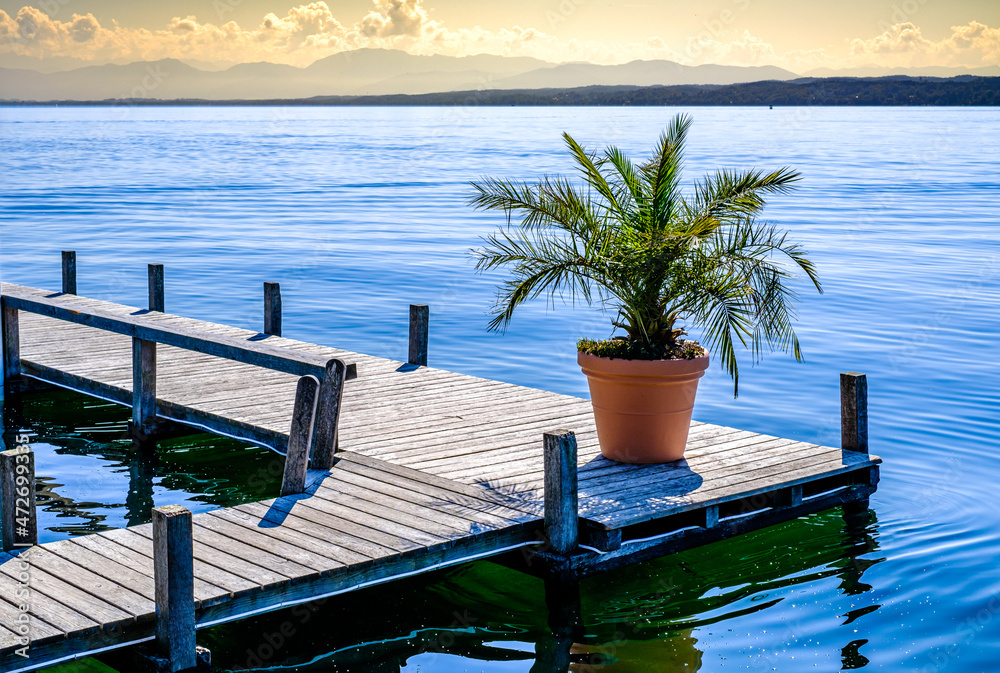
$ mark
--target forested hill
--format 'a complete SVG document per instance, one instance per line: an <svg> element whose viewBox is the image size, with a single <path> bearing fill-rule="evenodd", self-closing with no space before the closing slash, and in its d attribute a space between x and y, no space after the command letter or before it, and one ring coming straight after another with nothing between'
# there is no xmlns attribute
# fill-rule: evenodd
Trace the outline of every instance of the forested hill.
<svg viewBox="0 0 1000 673"><path fill-rule="evenodd" d="M165 105L474 105L519 106L565 105L576 106L669 106L673 105L794 106L1000 106L1000 77L961 76L949 78L891 76L878 78L802 78L789 81L765 81L726 85L627 86L594 86L559 89L481 90L411 95L345 96L324 96L302 99L228 100L176 99L171 100L117 99L98 101L48 101L64 105L112 104ZM39 104L34 102L8 100L7 104Z"/></svg>
<svg viewBox="0 0 1000 673"><path fill-rule="evenodd" d="M370 96L353 98L339 97L320 97L307 101L314 104L421 105L590 105L613 106L710 105L738 105L823 106L850 105L1000 106L1000 77L917 78L894 76L881 78L806 78L789 81L766 81L726 85L690 85L635 87L631 86L598 86L564 89L497 91L487 90L417 95Z"/></svg>

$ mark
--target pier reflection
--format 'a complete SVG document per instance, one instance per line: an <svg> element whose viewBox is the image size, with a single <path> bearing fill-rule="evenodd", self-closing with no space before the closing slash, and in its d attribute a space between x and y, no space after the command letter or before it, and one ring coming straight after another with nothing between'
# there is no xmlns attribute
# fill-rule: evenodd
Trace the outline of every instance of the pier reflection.
<svg viewBox="0 0 1000 673"><path fill-rule="evenodd" d="M148 448L135 445L126 432L130 413L127 408L60 389L8 395L2 404L4 446L12 446L15 434L27 432L36 457L37 498L41 542L150 522L153 504L182 504L196 512L268 498L278 494L284 458L270 451L202 433L162 441Z"/></svg>
<svg viewBox="0 0 1000 673"><path fill-rule="evenodd" d="M883 560L877 540L877 523L872 512L846 519L837 508L770 528L584 580L562 585L549 583L496 562L482 561L355 592L198 633L222 670L358 671L470 670L470 661L482 662L475 670L523 670L531 673L697 671L718 658L707 651L733 647L752 657L751 670L771 670L775 654L759 650L763 630L786 640L826 638L824 645L845 668L862 668L869 661L861 652L866 622L878 609L867 571ZM825 612L786 618L793 604L821 590L833 597L816 603ZM504 662L523 662L523 668L506 668Z"/></svg>

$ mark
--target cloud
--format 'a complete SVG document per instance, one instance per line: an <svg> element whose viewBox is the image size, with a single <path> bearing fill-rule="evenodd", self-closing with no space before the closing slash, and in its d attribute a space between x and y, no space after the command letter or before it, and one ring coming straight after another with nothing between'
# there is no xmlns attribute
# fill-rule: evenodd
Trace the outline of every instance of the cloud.
<svg viewBox="0 0 1000 673"><path fill-rule="evenodd" d="M361 20L360 29L363 34L368 37L420 36L425 26L431 24L426 12L421 5L419 0L376 0L376 11L372 11Z"/></svg>
<svg viewBox="0 0 1000 673"><path fill-rule="evenodd" d="M1000 28L992 28L977 21L971 21L965 25L952 26L950 35L938 41L927 40L919 27L910 22L897 23L881 34L869 39L854 39L849 42L849 55L852 62L866 65L871 63L886 67L954 66L975 67L1000 64Z"/></svg>
<svg viewBox="0 0 1000 673"><path fill-rule="evenodd" d="M772 45L753 35L747 30L739 38L726 42L703 36L698 36L690 39L686 46L685 53L690 61L697 64L706 63L729 65L752 65L773 64L779 60Z"/></svg>
<svg viewBox="0 0 1000 673"><path fill-rule="evenodd" d="M452 28L431 17L422 0L374 0L370 11L359 17L336 17L324 0L294 6L282 14L267 13L256 26L242 26L225 18L241 0L215 0L216 20L195 16L176 17L160 29L132 28L117 24L101 25L92 14L74 14L66 21L55 19L33 6L23 7L13 16L0 9L0 52L35 57L70 57L95 62L123 62L169 58L235 62L268 61L303 66L337 52L365 47L400 49L416 54L529 56L550 61L587 61L606 64L621 63L638 59L668 59L686 64L777 65L799 73L817 67L953 65L971 67L1000 63L1000 30L975 21L952 27L950 34L940 41L929 40L914 23L901 22L872 37L852 39L826 48L778 52L770 42L747 31L731 32L723 24L677 45L655 36L635 42L564 39L529 25L487 30L477 26Z"/></svg>

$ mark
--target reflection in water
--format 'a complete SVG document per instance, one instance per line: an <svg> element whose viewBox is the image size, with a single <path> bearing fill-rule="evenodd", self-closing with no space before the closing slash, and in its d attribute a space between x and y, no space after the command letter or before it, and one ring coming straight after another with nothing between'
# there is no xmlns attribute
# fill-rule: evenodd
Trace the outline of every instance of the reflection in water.
<svg viewBox="0 0 1000 673"><path fill-rule="evenodd" d="M845 610L839 622L853 625L834 636L843 638L836 646L839 667L860 668L869 660L859 651L867 642L854 631L876 610L862 576L880 560L873 515L865 515L868 524L846 522L839 508L771 528L581 581L578 585L549 583L495 562L482 561L325 600L198 633L221 670L358 671L528 671L532 673L686 671L700 671L707 648L718 642L740 642L731 625L829 581L857 608ZM806 620L794 624L794 630L813 636L815 626ZM755 633L739 645L750 652L760 633ZM470 659L480 664L470 669Z"/></svg>
<svg viewBox="0 0 1000 673"><path fill-rule="evenodd" d="M181 504L196 512L272 497L278 493L284 458L272 452L203 433L158 442L154 447L140 448L127 436L128 408L65 391L53 391L9 396L3 403L4 446L12 445L13 434L26 431L36 458L37 502L39 509L39 535L42 542L150 522L153 504Z"/></svg>
<svg viewBox="0 0 1000 673"><path fill-rule="evenodd" d="M199 641L211 648L218 670L262 670L359 672L464 671L474 660L482 671L583 672L698 671L706 660L717 661L719 645L753 654L763 629L773 629L773 616L755 617L782 603L782 614L795 614L777 642L791 642L801 634L822 634L843 670L869 665L869 628L879 608L868 572L882 560L873 512L844 517L839 508L568 585L551 584L495 562L483 561L303 605L199 632ZM27 427L38 465L40 517L43 541L148 521L151 504L181 503L196 511L267 498L277 491L284 459L269 452L205 435L160 442L155 452L139 452L124 435L127 409L58 391L15 398L4 407L5 437ZM829 624L827 611L799 612L793 602L815 592L825 592L824 606L835 604L836 623ZM774 661L759 650L749 658L753 670L771 670Z"/></svg>

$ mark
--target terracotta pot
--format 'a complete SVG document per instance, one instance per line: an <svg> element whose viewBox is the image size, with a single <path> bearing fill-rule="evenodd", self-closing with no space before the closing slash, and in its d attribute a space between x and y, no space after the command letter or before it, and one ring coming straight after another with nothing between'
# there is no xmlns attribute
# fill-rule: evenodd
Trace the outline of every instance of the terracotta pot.
<svg viewBox="0 0 1000 673"><path fill-rule="evenodd" d="M632 360L604 358L580 352L577 360L588 379L602 455L611 460L629 463L658 463L682 459L686 444L698 382L709 365L709 358L707 354L691 360Z"/></svg>

